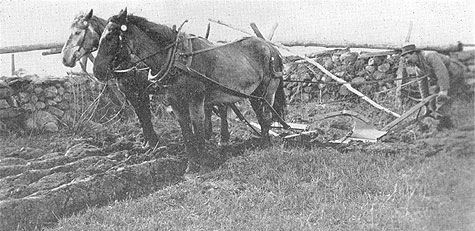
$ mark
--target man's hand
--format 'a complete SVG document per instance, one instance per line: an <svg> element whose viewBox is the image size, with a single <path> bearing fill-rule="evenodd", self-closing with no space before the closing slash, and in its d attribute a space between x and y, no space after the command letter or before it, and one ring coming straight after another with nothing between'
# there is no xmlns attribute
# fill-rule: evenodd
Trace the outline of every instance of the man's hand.
<svg viewBox="0 0 475 231"><path fill-rule="evenodd" d="M448 95L448 91L446 90L444 91L440 91L438 94L438 95L436 99L436 106L437 110L438 110L451 99L450 98Z"/></svg>

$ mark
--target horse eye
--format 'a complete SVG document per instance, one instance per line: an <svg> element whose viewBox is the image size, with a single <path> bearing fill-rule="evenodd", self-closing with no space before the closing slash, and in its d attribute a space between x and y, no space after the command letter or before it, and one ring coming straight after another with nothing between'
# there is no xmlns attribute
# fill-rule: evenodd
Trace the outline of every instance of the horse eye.
<svg viewBox="0 0 475 231"><path fill-rule="evenodd" d="M78 31L77 31L73 34L78 35L82 32Z"/></svg>

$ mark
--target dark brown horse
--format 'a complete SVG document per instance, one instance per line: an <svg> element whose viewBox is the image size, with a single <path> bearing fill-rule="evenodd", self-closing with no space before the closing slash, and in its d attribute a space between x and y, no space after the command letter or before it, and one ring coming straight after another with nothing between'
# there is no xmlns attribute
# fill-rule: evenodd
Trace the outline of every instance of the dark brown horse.
<svg viewBox="0 0 475 231"><path fill-rule="evenodd" d="M181 128L189 158L188 171L198 171L202 166L205 170L214 165L214 158L205 152L204 141L205 105L221 103L233 103L249 97L261 127L261 134L265 142L271 141L268 133L273 117L272 111L278 111L274 115L280 118L284 109L285 103L281 76L276 76L283 68L279 52L265 41L255 37L246 38L220 47L213 46L210 42L203 38L182 33L173 28L151 22L141 17L127 14L126 9L111 17L101 37L94 67L94 74L101 80L114 73L114 62L132 62L129 55L134 54L150 68L153 75L157 75L156 79L166 90L167 97L178 120ZM271 107L277 92L280 102Z"/></svg>
<svg viewBox="0 0 475 231"><path fill-rule="evenodd" d="M107 23L105 19L93 15L92 8L88 14L80 14L74 18L71 28L71 33L62 50L62 60L64 65L68 67L74 67L78 61L79 61L84 70L87 62L87 58L94 59L91 53L98 49L100 37ZM155 92L150 92L148 87L151 83L148 80L148 71L134 71L122 73L116 73L111 77L118 80L119 88L125 95L127 100L131 103L139 120L145 140L145 147L154 147L158 140L157 135L152 126L151 117L149 94ZM221 119L221 142L227 142L229 139L229 133L227 121L227 107L217 107L218 113ZM211 125L211 107L207 107L207 125L206 136L208 140L212 134ZM121 66L128 64L122 63Z"/></svg>

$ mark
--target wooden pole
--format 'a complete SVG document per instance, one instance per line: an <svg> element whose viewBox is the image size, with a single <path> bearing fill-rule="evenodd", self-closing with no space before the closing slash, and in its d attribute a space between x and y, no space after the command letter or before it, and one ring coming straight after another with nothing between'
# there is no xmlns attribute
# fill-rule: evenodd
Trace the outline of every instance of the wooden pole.
<svg viewBox="0 0 475 231"><path fill-rule="evenodd" d="M279 24L277 23L275 23L272 28L268 36L267 40L270 41L272 40L276 30Z"/></svg>
<svg viewBox="0 0 475 231"><path fill-rule="evenodd" d="M256 35L258 37L265 40L264 36L262 34L255 23L253 22L251 23L250 24L250 25L252 29Z"/></svg>
<svg viewBox="0 0 475 231"><path fill-rule="evenodd" d="M62 52L62 47L54 47L56 48L51 48L50 50L42 52L42 55L45 56L49 55L58 54Z"/></svg>
<svg viewBox="0 0 475 231"><path fill-rule="evenodd" d="M306 46L304 47L311 46L331 48L344 48L348 47L355 48L376 49L389 50L393 50L400 51L401 49L400 45L390 44L379 44L373 45L375 44L351 43L352 42L344 43L334 43L330 42L320 43L315 42L297 41L289 41L283 42L281 44L288 47L295 46ZM455 52L462 51L463 47L471 44L465 44L461 43L463 44L450 45L430 46L418 45L417 48L423 50L431 50L443 53Z"/></svg>
<svg viewBox="0 0 475 231"><path fill-rule="evenodd" d="M24 45L14 46L4 47L0 47L0 54L15 53L32 51L37 50L41 50L50 49L54 48L61 47L65 44L63 43L48 43L46 44Z"/></svg>
<svg viewBox="0 0 475 231"><path fill-rule="evenodd" d="M15 65L15 59L14 54L11 54L11 75L13 76L15 73L15 68L16 70Z"/></svg>
<svg viewBox="0 0 475 231"><path fill-rule="evenodd" d="M269 41L266 41L269 43L275 46L285 50L292 54L297 56L303 59L312 64L318 68L324 73L336 81L343 84L349 91L357 95L369 103L373 106L385 112L398 118L400 117L400 115L387 109L388 108L383 107L372 100L357 90L352 87L349 83L344 80L337 77L327 70L321 65L315 61L306 57L306 56L298 54L290 50L290 49L283 45L273 43ZM249 32L245 30L233 27L221 21L217 20L211 20L209 21L214 22L237 30L252 36L252 33Z"/></svg>
<svg viewBox="0 0 475 231"><path fill-rule="evenodd" d="M416 105L414 106L406 112L400 117L391 122L382 128L383 131L388 131L393 127L405 119L429 102L437 97L437 94L433 94L425 98L420 102Z"/></svg>
<svg viewBox="0 0 475 231"><path fill-rule="evenodd" d="M408 43L410 42L411 32L412 34L413 23L411 20L410 22L407 35L406 34L405 42Z"/></svg>
<svg viewBox="0 0 475 231"><path fill-rule="evenodd" d="M210 23L208 23L206 32L205 37L207 40L209 38L210 30Z"/></svg>

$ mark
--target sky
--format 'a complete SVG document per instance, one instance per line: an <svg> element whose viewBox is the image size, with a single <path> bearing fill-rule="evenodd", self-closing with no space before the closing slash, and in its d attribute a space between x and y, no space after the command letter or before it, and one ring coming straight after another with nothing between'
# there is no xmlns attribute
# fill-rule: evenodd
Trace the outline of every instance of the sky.
<svg viewBox="0 0 475 231"><path fill-rule="evenodd" d="M475 1L471 0L448 1L444 0L405 0L401 1L385 0L367 0L353 1L335 0L305 1L278 0L253 1L223 0L219 1L203 0L149 0L145 1L131 0L91 0L87 1L59 0L42 1L8 0L0 0L0 47L18 45L59 42L66 41L73 18L79 13L93 9L95 15L107 19L127 6L128 12L145 17L154 22L168 25L181 24L185 19L190 21L184 26L183 31L204 36L209 18L220 20L238 27L249 29L249 22L255 22L266 36L274 24L279 23L273 40L277 42L304 41L323 43L337 43L341 42L364 43L377 45L384 44L398 46L403 43L411 21L413 22L411 42L423 45L441 45L454 44L458 41L475 44ZM58 55L42 57L40 52L28 52L15 55L16 67L26 69L33 73L54 75L58 73L64 73L69 69L62 66ZM211 27L210 39L214 41L221 40L233 41L245 35L239 32L213 23ZM10 71L11 55L0 55L0 75L8 75Z"/></svg>

